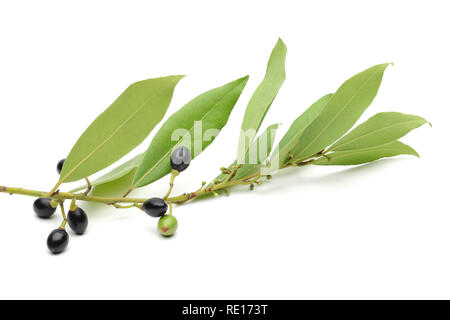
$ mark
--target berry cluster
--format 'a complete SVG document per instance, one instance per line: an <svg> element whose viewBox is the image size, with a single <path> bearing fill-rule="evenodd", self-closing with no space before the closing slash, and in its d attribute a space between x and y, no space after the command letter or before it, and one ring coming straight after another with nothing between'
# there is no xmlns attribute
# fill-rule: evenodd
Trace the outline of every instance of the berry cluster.
<svg viewBox="0 0 450 320"><path fill-rule="evenodd" d="M47 238L47 245L49 250L54 254L58 254L62 252L67 248L69 241L69 235L66 230L66 222L75 234L81 235L86 232L88 225L88 217L84 210L76 205L74 200L66 217L62 202L49 198L39 198L34 201L33 207L34 211L39 218L44 219L50 218L56 211L58 205L60 205L64 220L60 227L52 231ZM172 169L171 186L169 191L164 198L151 198L145 201L140 207L148 216L159 218L158 229L161 235L169 237L175 234L178 224L177 220L172 214L172 203L166 201L173 186L173 181L175 177L189 166L191 159L191 155L190 150L186 147L179 147L173 151L170 160ZM57 171L60 175L65 159L61 159L57 165Z"/></svg>
<svg viewBox="0 0 450 320"><path fill-rule="evenodd" d="M145 201L142 205L141 209L151 217L159 218L158 227L159 232L164 236L172 236L176 232L178 224L177 219L172 214L172 203L167 204L166 200L170 194L170 189L164 198L151 198ZM189 149L183 146L174 150L171 156L170 161L172 169L171 188L173 184L173 180L179 173L183 171L189 166L191 159L191 154ZM169 208L170 206L169 214L166 214Z"/></svg>
<svg viewBox="0 0 450 320"><path fill-rule="evenodd" d="M84 210L74 204L70 208L66 218L64 214L63 224L57 229L53 230L49 235L47 239L47 246L52 253L57 254L63 252L69 244L69 235L65 229L66 221L74 233L80 235L84 234L86 232L88 225L88 217ZM56 211L58 204L63 205L55 200L47 198L39 198L34 201L33 207L34 211L39 218L46 219L51 217ZM65 160L64 158L57 163L57 171L60 175Z"/></svg>

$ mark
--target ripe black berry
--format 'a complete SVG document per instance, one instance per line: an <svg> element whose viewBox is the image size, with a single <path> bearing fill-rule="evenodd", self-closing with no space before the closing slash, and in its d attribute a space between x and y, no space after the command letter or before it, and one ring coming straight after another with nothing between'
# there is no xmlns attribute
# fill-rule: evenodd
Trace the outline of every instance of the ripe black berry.
<svg viewBox="0 0 450 320"><path fill-rule="evenodd" d="M153 217L160 217L164 215L167 211L168 207L167 203L162 199L160 198L150 198L143 203L142 208L144 212Z"/></svg>
<svg viewBox="0 0 450 320"><path fill-rule="evenodd" d="M57 206L55 202L53 207L52 199L44 198L39 198L34 201L33 208L34 211L39 218L48 218L54 214Z"/></svg>
<svg viewBox="0 0 450 320"><path fill-rule="evenodd" d="M57 170L58 174L60 174L62 170L64 163L66 159L62 159L58 162L57 166Z"/></svg>
<svg viewBox="0 0 450 320"><path fill-rule="evenodd" d="M54 229L49 235L47 241L47 245L49 250L54 254L58 254L64 251L68 245L69 241L69 236L67 232L63 229Z"/></svg>
<svg viewBox="0 0 450 320"><path fill-rule="evenodd" d="M191 160L191 155L190 151L187 147L183 146L179 147L173 151L172 155L170 160L172 169L176 170L180 172L184 171L189 165Z"/></svg>
<svg viewBox="0 0 450 320"><path fill-rule="evenodd" d="M70 210L67 215L68 223L70 227L75 233L80 235L85 233L86 230L88 226L88 218L86 214L82 209L78 207L76 210Z"/></svg>

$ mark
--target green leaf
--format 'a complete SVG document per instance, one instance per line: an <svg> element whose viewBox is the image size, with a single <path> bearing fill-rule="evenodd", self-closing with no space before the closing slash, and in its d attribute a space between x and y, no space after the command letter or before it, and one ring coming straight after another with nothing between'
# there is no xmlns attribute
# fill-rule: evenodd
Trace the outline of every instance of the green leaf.
<svg viewBox="0 0 450 320"><path fill-rule="evenodd" d="M383 112L375 115L354 129L328 149L330 150L339 151L367 148L388 143L397 140L412 130L428 122L421 117L414 115L410 115L397 112Z"/></svg>
<svg viewBox="0 0 450 320"><path fill-rule="evenodd" d="M108 184L120 179L133 173L130 183L127 187L130 187L135 174L136 170L142 161L144 154L140 154L135 157L115 168L109 172L102 176L91 182L91 184L94 188L99 187L105 184ZM84 185L70 191L71 193L86 189L88 185Z"/></svg>
<svg viewBox="0 0 450 320"><path fill-rule="evenodd" d="M121 195L129 189L132 184L136 170L138 168L134 168L126 174L115 180L102 184L95 186L90 194L91 196L112 197L117 197Z"/></svg>
<svg viewBox="0 0 450 320"><path fill-rule="evenodd" d="M331 98L333 94L327 94L314 103L303 113L294 121L286 133L280 141L277 148L271 158L271 164L279 164L280 167L286 163L289 158L290 153L293 155L299 152L298 148L299 142L304 131L319 114Z"/></svg>
<svg viewBox="0 0 450 320"><path fill-rule="evenodd" d="M287 48L280 38L272 51L272 52L268 62L265 77L255 91L248 103L241 128L241 132L239 140L238 151L238 159L240 163L244 161L242 158L251 144L267 112L278 92L286 77L285 70L285 63Z"/></svg>
<svg viewBox="0 0 450 320"><path fill-rule="evenodd" d="M313 164L318 165L355 165L374 161L382 158L400 155L413 155L419 157L419 156L415 150L409 146L398 141L395 141L390 143L370 148L360 149L345 151L338 151L327 154L328 160L325 156L313 161Z"/></svg>
<svg viewBox="0 0 450 320"><path fill-rule="evenodd" d="M196 97L169 118L163 125L153 139L135 176L133 187L141 187L159 179L167 174L171 171L170 162L170 157L173 149L182 145L189 147L191 151L191 155L192 159L202 152L213 141L215 137L227 122L230 114L248 80L248 76L242 78L229 83L221 87L213 89Z"/></svg>
<svg viewBox="0 0 450 320"><path fill-rule="evenodd" d="M64 164L60 177L60 183L75 181L86 177L110 165L128 153L142 142L163 117L170 103L175 86L183 76L170 76L160 78L150 79L134 83L127 88L84 132L73 147Z"/></svg>
<svg viewBox="0 0 450 320"><path fill-rule="evenodd" d="M266 129L257 139L253 141L250 147L247 151L245 156L246 162L241 168L239 168L235 176L232 180L234 180L249 176L259 172L263 163L268 157L272 149L275 137L279 124L273 124L266 128ZM229 175L222 173L213 180L216 181L223 181ZM228 170L232 170L232 166L237 165L236 159L228 168ZM209 187L213 184L211 183L206 187Z"/></svg>
<svg viewBox="0 0 450 320"><path fill-rule="evenodd" d="M385 70L389 64L381 64L370 68L354 76L348 80L339 88L326 105L323 110L306 129L303 134L298 147L299 152L294 155L294 159L305 159L319 152L334 142L349 130L375 98Z"/></svg>

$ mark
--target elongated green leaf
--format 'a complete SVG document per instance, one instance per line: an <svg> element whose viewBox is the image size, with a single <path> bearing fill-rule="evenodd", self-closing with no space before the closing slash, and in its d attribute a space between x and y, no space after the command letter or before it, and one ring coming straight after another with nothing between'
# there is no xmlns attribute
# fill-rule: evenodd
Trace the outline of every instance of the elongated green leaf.
<svg viewBox="0 0 450 320"><path fill-rule="evenodd" d="M267 112L278 92L286 77L285 70L285 61L287 50L286 46L281 39L279 39L273 50L269 59L265 76L263 80L257 88L248 103L241 128L241 134L238 147L238 160L241 164L244 162L243 157L251 144Z"/></svg>
<svg viewBox="0 0 450 320"><path fill-rule="evenodd" d="M304 131L319 114L331 98L333 94L327 94L314 103L303 113L294 121L286 133L280 141L278 146L271 158L271 163L279 163L279 167L286 163L289 158L289 154L293 155L299 152L298 148L299 142Z"/></svg>
<svg viewBox="0 0 450 320"><path fill-rule="evenodd" d="M192 159L202 152L212 141L227 122L230 114L248 80L248 76L229 83L221 87L213 89L195 98L188 103L166 121L153 139L136 174L133 186L141 187L159 179L171 171L170 162L170 156L173 149L179 146L184 145L190 148Z"/></svg>
<svg viewBox="0 0 450 320"><path fill-rule="evenodd" d="M95 186L90 194L91 196L112 197L117 197L121 195L129 189L132 184L135 173L137 168L133 168L133 169L124 175L117 179L112 181Z"/></svg>
<svg viewBox="0 0 450 320"><path fill-rule="evenodd" d="M375 115L354 129L329 148L329 150L341 151L367 148L388 143L397 140L412 130L428 122L421 117L414 115L410 115L397 112L383 112Z"/></svg>
<svg viewBox="0 0 450 320"><path fill-rule="evenodd" d="M109 172L93 181L90 183L94 187L98 187L105 184L110 183L123 178L125 176L130 175L131 171L133 174L130 183L127 187L130 187L136 170L142 161L144 154L140 154L135 157L115 168ZM70 191L72 192L76 192L87 188L87 185L84 185Z"/></svg>
<svg viewBox="0 0 450 320"><path fill-rule="evenodd" d="M322 157L314 161L313 164L318 165L355 165L374 161L382 158L400 155L413 155L419 157L419 156L415 150L409 146L398 141L395 141L390 143L370 148L360 149L345 151L338 151L328 154L329 159Z"/></svg>
<svg viewBox="0 0 450 320"><path fill-rule="evenodd" d="M381 64L370 68L354 76L348 80L339 88L326 105L323 110L306 129L303 134L298 147L299 152L293 157L296 159L305 159L319 152L334 142L349 130L375 98L385 70L389 64Z"/></svg>
<svg viewBox="0 0 450 320"><path fill-rule="evenodd" d="M245 156L246 162L242 167L238 169L237 173L232 180L241 179L239 178L247 177L260 171L261 167L264 162L269 156L272 149L275 137L279 124L272 124L255 140L247 151ZM229 174L222 173L213 180L222 182ZM232 167L237 164L236 159L229 167L228 165L228 170L232 170ZM211 182L207 187L212 186L213 182Z"/></svg>
<svg viewBox="0 0 450 320"><path fill-rule="evenodd" d="M84 178L112 164L140 144L163 117L170 103L175 86L183 76L170 76L161 78L149 79L132 84L88 127L75 144L65 162L60 177L60 182L70 182Z"/></svg>

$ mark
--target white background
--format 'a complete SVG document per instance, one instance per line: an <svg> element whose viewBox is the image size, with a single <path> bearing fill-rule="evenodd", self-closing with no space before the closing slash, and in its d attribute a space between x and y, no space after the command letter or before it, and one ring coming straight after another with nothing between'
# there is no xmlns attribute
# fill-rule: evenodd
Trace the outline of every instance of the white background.
<svg viewBox="0 0 450 320"><path fill-rule="evenodd" d="M220 168L234 160L241 121L248 99L264 75L267 57L279 36L288 44L287 79L266 118L264 125L282 121L279 138L302 111L323 94L334 91L344 80L376 63L395 62L387 70L377 98L361 120L381 111L397 111L421 115L433 123L433 128L423 126L403 139L421 154L421 159L400 157L357 167L311 167L283 172L252 192L237 188L230 197L195 202L174 209L180 225L177 235L170 239L161 239L156 230L157 221L136 210L121 211L99 205L82 204L91 218L88 233L81 237L71 235L69 249L59 257L49 254L45 244L48 233L60 224L60 216L44 221L37 219L32 210L33 198L0 194L0 298L271 298L364 298L450 298L450 218L447 204L448 194L449 49L448 33L450 29L448 1L189 1L5 1L0 3L0 184L48 191L57 180L55 166L58 160L65 157L80 134L131 82L171 74L188 74L177 87L168 115L202 92L248 74L250 80L227 125L216 140L177 180L174 192L178 194L198 188L201 181L214 179ZM145 197L164 195L168 182L167 177L135 194ZM152 136L126 158L146 149Z"/></svg>

